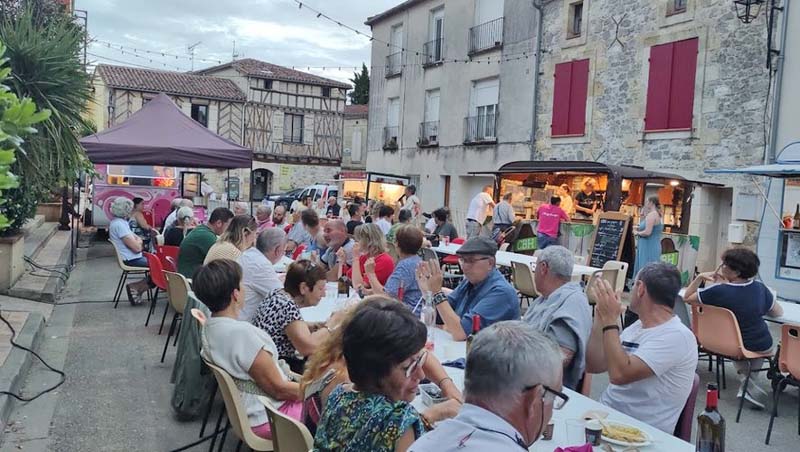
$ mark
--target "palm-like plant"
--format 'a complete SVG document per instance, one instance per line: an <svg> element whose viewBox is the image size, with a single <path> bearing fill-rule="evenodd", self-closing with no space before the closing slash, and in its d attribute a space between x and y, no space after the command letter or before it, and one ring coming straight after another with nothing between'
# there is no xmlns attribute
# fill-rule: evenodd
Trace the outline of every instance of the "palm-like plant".
<svg viewBox="0 0 800 452"><path fill-rule="evenodd" d="M92 126L81 116L91 98L90 77L84 70L80 59L85 31L63 12L45 11L30 6L12 11L0 9L0 40L6 45L12 76L9 84L18 97L28 97L38 106L51 112L50 118L38 125L39 133L30 140L24 152L19 152L12 171L20 177L20 187L7 192L9 200L4 208L11 221L10 231L14 232L35 214L36 205L48 192L73 181L81 170L88 169L90 165L78 140ZM45 19L41 14L49 14Z"/></svg>

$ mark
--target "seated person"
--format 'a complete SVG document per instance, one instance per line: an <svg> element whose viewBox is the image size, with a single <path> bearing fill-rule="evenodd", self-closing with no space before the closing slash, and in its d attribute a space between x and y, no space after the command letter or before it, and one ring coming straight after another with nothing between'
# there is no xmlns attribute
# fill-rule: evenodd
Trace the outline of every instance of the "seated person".
<svg viewBox="0 0 800 452"><path fill-rule="evenodd" d="M364 223L363 216L366 211L366 205L358 202L353 202L348 208L348 212L350 216L350 220L346 224L347 233L352 236L354 233L356 227Z"/></svg>
<svg viewBox="0 0 800 452"><path fill-rule="evenodd" d="M294 372L302 373L306 357L313 353L320 343L331 332L331 327L324 325L309 325L302 318L299 308L316 306L325 295L326 271L308 260L298 260L288 267L283 287L268 293L258 306L252 321L254 325L268 333L275 343L279 358L287 362ZM335 315L329 323L337 323Z"/></svg>
<svg viewBox="0 0 800 452"><path fill-rule="evenodd" d="M338 451L343 450L381 452L404 451L425 431L425 427L453 415L459 402L455 400L433 406L420 415L411 404L417 394L419 384L426 376L424 369L429 353L425 348L427 333L425 326L403 305L384 296L373 296L359 304L343 328L342 339L342 351L350 383L340 384L332 390L325 400L321 418L317 426L314 443L315 451Z"/></svg>
<svg viewBox="0 0 800 452"><path fill-rule="evenodd" d="M610 383L600 398L601 403L661 430L671 435L690 393L698 361L696 336L673 314L674 304L681 286L680 272L672 265L660 262L648 264L640 270L632 287L630 308L640 318L620 334L619 320L624 308L617 293L605 279L599 279L590 290L590 295L596 302L594 325L587 349L587 371L593 373L608 372Z"/></svg>
<svg viewBox="0 0 800 452"><path fill-rule="evenodd" d="M325 215L329 218L337 218L340 216L341 206L337 202L336 197L330 196L327 201L327 207L325 210Z"/></svg>
<svg viewBox="0 0 800 452"><path fill-rule="evenodd" d="M411 224L412 214L410 210L405 209L401 209L398 214L398 222L392 225L389 231L386 235L386 239L388 243L394 244L397 240L395 239L397 230L402 226Z"/></svg>
<svg viewBox="0 0 800 452"><path fill-rule="evenodd" d="M256 237L256 222L254 218L248 215L234 216L228 227L213 246L209 250L204 260L204 265L216 259L224 259L237 260L243 252L254 245Z"/></svg>
<svg viewBox="0 0 800 452"><path fill-rule="evenodd" d="M448 221L449 213L446 208L438 208L433 213L433 218L436 225L433 234L440 237L448 237L451 241L458 238L458 233L455 227Z"/></svg>
<svg viewBox="0 0 800 452"><path fill-rule="evenodd" d="M266 411L258 396L265 396L276 409L290 417L300 419L302 406L298 384L289 380L278 360L278 354L275 344L268 334L247 322L237 320L244 301L241 269L236 262L225 259L217 259L198 269L193 278L193 290L198 299L208 307L212 314L201 329L202 345L201 354L203 358L228 372L234 380L240 382L252 392L242 392L241 396L251 428L256 435L268 439L272 437Z"/></svg>
<svg viewBox="0 0 800 452"><path fill-rule="evenodd" d="M537 260L534 276L536 289L541 295L530 306L524 315L523 320L558 343L562 354L564 386L577 391L585 369L585 353L592 327L592 310L580 284L571 281L574 259L572 253L562 246L552 245L541 252Z"/></svg>
<svg viewBox="0 0 800 452"><path fill-rule="evenodd" d="M242 201L238 201L233 203L233 212L235 216L244 215L250 215L250 207L248 203Z"/></svg>
<svg viewBox="0 0 800 452"><path fill-rule="evenodd" d="M327 222L323 229L323 237L327 247L325 251L320 257L320 261L328 270L328 281L337 281L339 277L339 271L341 266L342 274L347 274L347 269L353 265L353 247L355 242L348 236L345 223L341 220L335 219Z"/></svg>
<svg viewBox="0 0 800 452"><path fill-rule="evenodd" d="M417 278L419 286L423 292L430 291L438 313L444 323L444 329L457 341L464 341L472 331L473 315L480 315L482 329L496 322L504 320L518 320L520 316L519 303L516 291L496 268L495 256L498 249L497 243L487 237L479 236L467 240L457 251L464 278L458 286L448 296L442 292L443 273L438 262L434 261L421 263L417 270Z"/></svg>
<svg viewBox="0 0 800 452"><path fill-rule="evenodd" d="M392 224L392 218L394 214L394 210L391 206L383 205L378 211L378 217L375 223L380 229L384 236L388 233L391 228Z"/></svg>
<svg viewBox="0 0 800 452"><path fill-rule="evenodd" d="M113 218L109 225L109 239L113 244L121 257L125 265L135 267L148 268L148 261L143 255L143 240L132 231L128 220L133 210L134 204L130 199L120 196L114 199L110 210ZM136 282L128 284L126 288L129 301L132 305L142 304L142 294L151 287L148 277Z"/></svg>
<svg viewBox="0 0 800 452"><path fill-rule="evenodd" d="M319 251L320 249L317 243L316 238L322 230L320 223L320 217L313 209L306 209L300 213L300 221L292 228L287 237L288 241L287 246L287 250L291 251L295 250L297 246L305 245L305 252Z"/></svg>
<svg viewBox="0 0 800 452"><path fill-rule="evenodd" d="M194 212L192 208L186 207L180 207L178 211L175 224L164 233L164 244L171 246L179 246L183 240L197 225L194 216Z"/></svg>
<svg viewBox="0 0 800 452"><path fill-rule="evenodd" d="M764 315L777 316L783 315L783 309L764 284L754 279L758 274L760 263L758 256L751 250L744 248L733 248L724 252L721 258L722 262L715 272L702 273L688 286L684 295L685 301L691 304L706 304L725 308L731 310L735 316L740 328L743 344L747 350L755 352L769 352L773 346L773 340L765 320ZM733 361L740 377L740 387L737 397L745 397L749 402L762 409L769 393L755 381L760 373L751 374L746 394L744 390L744 384L748 370L748 361ZM749 369L760 369L763 364L763 358L749 359ZM704 282L708 284L705 289L698 289L699 285Z"/></svg>
<svg viewBox="0 0 800 452"><path fill-rule="evenodd" d="M474 338L469 353L465 375L465 403L455 418L441 421L433 431L424 435L411 446L409 452L464 452L511 451L528 450L541 435L552 416L553 411L562 408L569 398L562 392L560 355L554 343L541 333L520 321L502 321L489 327Z"/></svg>
<svg viewBox="0 0 800 452"><path fill-rule="evenodd" d="M421 230L411 225L405 225L396 232L396 247L399 257L397 264L383 287L385 293L395 298L399 299L418 315L421 313L422 305L420 301L422 294L416 278L416 270L422 260L417 254L422 247L424 238ZM400 210L401 216L404 212L411 213L407 210Z"/></svg>
<svg viewBox="0 0 800 452"><path fill-rule="evenodd" d="M257 235L255 246L244 251L237 261L243 269L243 283L245 291L244 305L241 310L239 320L250 322L263 299L271 292L283 287L283 282L273 267L282 260L285 254L286 235L283 230L276 228L269 228Z"/></svg>
<svg viewBox="0 0 800 452"><path fill-rule="evenodd" d="M385 236L376 223L360 225L356 228L354 236L355 244L353 248L353 255L358 263L351 268L351 276L353 287L357 289L363 288L365 293L379 293L394 270L394 262L392 258L386 251Z"/></svg>
<svg viewBox="0 0 800 452"><path fill-rule="evenodd" d="M167 217L165 220L163 233L166 234L166 232L176 224L178 210L182 207L187 207L193 209L194 207L193 201L189 199L175 198L177 199L173 199L172 203L175 207Z"/></svg>
<svg viewBox="0 0 800 452"><path fill-rule="evenodd" d="M233 213L228 209L224 207L218 207L212 212L207 225L201 224L191 231L181 242L178 258L177 269L184 277L191 278L195 270L202 265L211 247L216 243L218 236L224 233L233 218Z"/></svg>
<svg viewBox="0 0 800 452"><path fill-rule="evenodd" d="M256 209L255 216L257 223L257 232L260 233L267 228L272 227L271 219L272 213L272 209L268 205L260 204Z"/></svg>
<svg viewBox="0 0 800 452"><path fill-rule="evenodd" d="M283 230L289 223L286 218L286 208L282 205L277 205L273 210L272 219L269 226L279 228Z"/></svg>
<svg viewBox="0 0 800 452"><path fill-rule="evenodd" d="M134 233L142 239L143 243L143 251L148 252L152 252L153 248L153 238L158 235L158 231L147 222L144 213L144 198L136 197L132 199L134 206L129 219L129 226Z"/></svg>

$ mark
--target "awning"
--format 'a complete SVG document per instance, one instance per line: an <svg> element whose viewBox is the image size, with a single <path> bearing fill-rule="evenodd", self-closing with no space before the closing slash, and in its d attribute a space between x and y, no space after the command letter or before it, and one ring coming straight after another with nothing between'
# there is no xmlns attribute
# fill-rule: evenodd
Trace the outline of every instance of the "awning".
<svg viewBox="0 0 800 452"><path fill-rule="evenodd" d="M758 165L739 168L725 169L714 169L706 170L705 173L718 174L745 174L781 178L790 178L800 176L800 141L790 143L783 148L778 155L774 164Z"/></svg>

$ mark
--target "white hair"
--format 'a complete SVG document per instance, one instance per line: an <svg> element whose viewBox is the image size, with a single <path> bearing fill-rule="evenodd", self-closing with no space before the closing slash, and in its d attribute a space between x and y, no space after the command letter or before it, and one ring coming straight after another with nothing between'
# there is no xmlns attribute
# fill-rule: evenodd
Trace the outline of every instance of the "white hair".
<svg viewBox="0 0 800 452"><path fill-rule="evenodd" d="M117 196L114 200L111 205L110 210L115 217L124 219L129 217L133 209L134 205L132 200L121 196Z"/></svg>
<svg viewBox="0 0 800 452"><path fill-rule="evenodd" d="M243 201L239 201L234 203L233 207L234 211L239 210L241 210L247 212L249 211L249 205Z"/></svg>
<svg viewBox="0 0 800 452"><path fill-rule="evenodd" d="M189 225L194 217L194 212L192 208L184 206L179 208L177 214L176 224L180 224L184 226Z"/></svg>
<svg viewBox="0 0 800 452"><path fill-rule="evenodd" d="M531 326L521 321L502 321L494 324L478 333L473 340L467 359L464 393L468 402L480 401L483 406L490 407L494 413L505 414L514 409L525 388L540 384L553 385L558 382L562 363L561 355L557 346L552 340Z"/></svg>
<svg viewBox="0 0 800 452"><path fill-rule="evenodd" d="M190 199L181 199L179 202L179 206L182 207L186 207L193 208L194 206L193 201Z"/></svg>
<svg viewBox="0 0 800 452"><path fill-rule="evenodd" d="M263 253L274 249L286 240L286 234L281 228L267 228L259 234L256 240L256 248Z"/></svg>
<svg viewBox="0 0 800 452"><path fill-rule="evenodd" d="M546 262L550 271L563 279L571 280L574 264L574 258L571 252L565 247L557 245L552 245L544 249L537 258L537 262Z"/></svg>
<svg viewBox="0 0 800 452"><path fill-rule="evenodd" d="M269 206L261 204L259 204L256 209L256 214L262 214L266 216L270 216L272 212L272 210Z"/></svg>

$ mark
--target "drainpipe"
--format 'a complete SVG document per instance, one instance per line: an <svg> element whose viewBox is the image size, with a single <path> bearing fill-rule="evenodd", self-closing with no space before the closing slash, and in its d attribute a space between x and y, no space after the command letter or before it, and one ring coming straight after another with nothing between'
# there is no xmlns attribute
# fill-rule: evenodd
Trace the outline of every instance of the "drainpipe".
<svg viewBox="0 0 800 452"><path fill-rule="evenodd" d="M765 156L765 164L769 164L774 162L776 158L776 151L780 113L780 109L782 86L782 82L786 48L786 41L789 12L789 6L790 0L784 0L783 3L781 23L781 39L780 50L778 54L776 63L777 67L774 95L774 101L772 107L770 134L770 143ZM768 31L772 34L772 29Z"/></svg>
<svg viewBox="0 0 800 452"><path fill-rule="evenodd" d="M531 135L530 139L531 143L530 156L530 160L536 160L537 109L539 98L539 89L538 85L540 68L541 48L541 44L543 33L543 10L541 0L532 0L532 7L537 10L537 35L535 47L534 75L533 84L533 95L532 116Z"/></svg>

